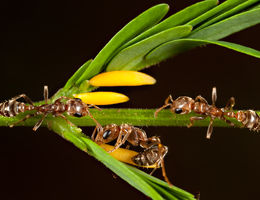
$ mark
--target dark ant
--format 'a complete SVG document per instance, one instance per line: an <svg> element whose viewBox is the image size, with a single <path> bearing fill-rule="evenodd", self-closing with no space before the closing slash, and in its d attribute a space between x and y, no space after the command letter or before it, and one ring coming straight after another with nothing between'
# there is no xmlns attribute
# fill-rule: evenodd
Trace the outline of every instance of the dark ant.
<svg viewBox="0 0 260 200"><path fill-rule="evenodd" d="M132 156L132 161L140 167L149 166L156 164L156 168L149 174L152 175L155 170L161 166L162 170L162 174L166 182L170 185L172 185L167 176L166 173L164 161L164 158L168 151L168 147L163 145L160 143L156 144L155 144L147 148L142 152L133 157Z"/></svg>
<svg viewBox="0 0 260 200"><path fill-rule="evenodd" d="M65 111L69 115L76 117L90 116L94 121L97 125L97 127L102 127L94 118L89 111L89 108L92 107L99 109L101 109L94 105L88 105L82 102L81 99L75 98L69 98L63 96L55 100L54 104L48 104L48 86L44 86L44 96L45 104L37 106L33 104L32 100L27 96L23 94L17 96L8 101L6 101L0 104L0 115L7 117L13 117L17 115L26 111L30 111L35 110L35 113L26 115L24 118L15 123L9 126L11 127L32 117L39 115L43 115L41 119L36 123L32 130L36 131L39 128L45 118L49 113L56 117L60 117L64 119L71 125L73 125L63 114ZM24 98L28 105L22 102L16 100L20 98ZM67 100L64 104L62 100Z"/></svg>
<svg viewBox="0 0 260 200"><path fill-rule="evenodd" d="M117 149L127 141L134 146L139 146L145 149L144 151L138 154L131 159L135 162L139 166L144 166L156 164L159 167L161 164L163 174L165 181L172 185L166 175L164 163L164 157L168 151L167 147L161 144L160 138L155 136L148 138L145 131L139 128L126 124L118 125L114 124L110 124L105 126L97 132L95 128L95 129L91 137L91 139L100 145L101 144L108 143L117 139L114 149L107 152L110 153ZM126 147L129 148L129 146Z"/></svg>
<svg viewBox="0 0 260 200"><path fill-rule="evenodd" d="M202 96L198 95L195 99L194 101L191 97L183 96L179 97L175 100L174 101L171 95L165 100L165 104L161 108L157 109L154 115L157 117L158 113L163 109L169 106L170 106L170 111L175 114L187 114L191 112L192 111L198 114L203 115L201 116L195 116L190 118L190 124L187 124L188 128L191 127L196 120L202 120L206 118L206 117L210 117L210 122L207 131L206 139L210 139L213 129L213 122L215 118L217 118L223 120L227 123L232 126L235 126L232 122L225 118L227 116L227 111L231 110L234 105L234 99L232 96L229 100L225 108L218 108L214 105L217 99L217 94L216 87L213 87L212 92L212 105L209 105L207 101Z"/></svg>

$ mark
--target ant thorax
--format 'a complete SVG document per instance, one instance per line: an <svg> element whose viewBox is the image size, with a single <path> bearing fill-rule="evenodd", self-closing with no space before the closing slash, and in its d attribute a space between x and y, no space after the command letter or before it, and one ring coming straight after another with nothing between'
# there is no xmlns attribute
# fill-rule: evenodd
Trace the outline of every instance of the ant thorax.
<svg viewBox="0 0 260 200"><path fill-rule="evenodd" d="M76 99L71 99L66 102L67 109L67 113L70 115L74 116L75 117L81 117L87 115L88 113L87 114L88 106L86 104L81 101L81 99L78 99L74 98Z"/></svg>
<svg viewBox="0 0 260 200"><path fill-rule="evenodd" d="M179 97L175 100L173 102L171 108L176 114L187 114L191 112L192 110L192 108L194 104L194 100L192 98L185 96L181 96Z"/></svg>

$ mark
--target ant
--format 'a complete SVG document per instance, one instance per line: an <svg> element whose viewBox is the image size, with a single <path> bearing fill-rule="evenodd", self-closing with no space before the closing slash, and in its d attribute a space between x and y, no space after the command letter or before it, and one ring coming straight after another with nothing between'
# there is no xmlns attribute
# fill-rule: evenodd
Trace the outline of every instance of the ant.
<svg viewBox="0 0 260 200"><path fill-rule="evenodd" d="M166 155L168 151L168 147L161 144L160 138L155 136L148 138L145 131L141 129L128 124L124 124L118 125L114 124L110 124L105 126L97 132L95 128L95 129L91 137L91 139L100 145L101 144L108 143L117 139L114 149L107 152L110 153L117 149L127 141L134 146L139 146L145 149L144 151L138 154L131 159L139 166L146 166L155 164L159 167L161 164L163 174L165 181L171 184L168 178L167 178L163 159L165 155ZM155 171L153 170L151 174ZM129 145L126 147L129 148Z"/></svg>
<svg viewBox="0 0 260 200"><path fill-rule="evenodd" d="M111 153L117 149L127 141L132 145L135 146L139 146L143 148L148 148L153 145L156 144L160 143L160 139L159 138L155 136L148 138L145 131L139 128L132 126L128 124L123 124L119 125L113 124L109 124L100 129L96 136L96 132L97 126L95 129L91 137L91 139L97 143L98 144L108 143L117 139L116 142L114 149L113 149L107 152Z"/></svg>
<svg viewBox="0 0 260 200"><path fill-rule="evenodd" d="M260 131L260 116L253 110L240 110L236 112L236 113L232 111L233 105L234 107L235 102L233 102L233 104L231 108L231 111L225 113L225 115L231 118L234 118L241 123L244 127L250 129L248 130L256 131L256 132Z"/></svg>
<svg viewBox="0 0 260 200"><path fill-rule="evenodd" d="M142 152L131 158L134 163L141 167L148 166L150 166L156 164L156 168L154 168L150 175L152 175L157 168L161 167L162 169L162 174L166 182L170 185L172 185L172 184L169 180L166 174L165 166L164 162L164 158L165 156L168 152L168 147L163 145L160 143L156 144L154 144L151 146L147 148Z"/></svg>
<svg viewBox="0 0 260 200"><path fill-rule="evenodd" d="M17 115L26 111L31 111L35 110L35 113L26 115L24 118L15 123L9 126L11 127L30 118L35 116L42 115L42 117L35 125L32 130L36 131L40 127L43 121L48 114L51 114L56 117L60 117L66 120L68 124L73 125L63 114L65 111L69 115L76 117L90 116L94 121L97 125L97 127L101 127L101 126L90 113L89 110L90 107L94 107L100 110L97 106L91 104L91 105L86 104L77 98L70 98L63 96L55 100L53 104L48 104L48 86L44 86L44 96L45 104L37 106L33 104L32 100L28 96L24 94L19 95L11 99L0 104L0 115L7 117L13 117ZM20 98L24 98L28 105L22 102L16 101ZM62 100L67 100L64 104Z"/></svg>
<svg viewBox="0 0 260 200"><path fill-rule="evenodd" d="M207 131L206 139L210 139L211 135L213 131L213 122L215 118L217 118L221 120L223 120L227 123L232 126L234 126L234 125L230 120L226 119L226 115L228 117L230 116L227 114L230 109L231 111L233 107L235 102L234 97L231 97L228 102L225 108L218 108L214 105L217 99L217 94L216 87L213 87L212 92L212 105L209 105L205 98L204 98L200 95L195 98L195 100L189 97L185 96L181 96L174 100L173 99L171 95L165 100L165 103L161 108L157 109L154 115L156 117L161 110L169 106L170 106L170 111L175 114L187 114L193 111L194 112L203 116L195 116L190 118L190 124L187 125L188 128L191 127L196 120L202 120L208 117L210 117L210 122Z"/></svg>

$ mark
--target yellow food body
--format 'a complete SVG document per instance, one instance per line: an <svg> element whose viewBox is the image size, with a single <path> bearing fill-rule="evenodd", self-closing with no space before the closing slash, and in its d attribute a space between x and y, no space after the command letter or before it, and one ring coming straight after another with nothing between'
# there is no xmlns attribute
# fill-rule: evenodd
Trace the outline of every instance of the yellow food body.
<svg viewBox="0 0 260 200"><path fill-rule="evenodd" d="M90 93L86 93L74 94L73 97L81 99L84 103L88 104L103 105L108 105L122 103L128 101L129 99L126 95L114 92L88 92Z"/></svg>
<svg viewBox="0 0 260 200"><path fill-rule="evenodd" d="M107 72L99 74L91 79L89 82L91 85L96 86L134 86L147 85L151 85L156 83L156 80L152 77L144 73L139 72L135 71L110 71L112 72Z"/></svg>
<svg viewBox="0 0 260 200"><path fill-rule="evenodd" d="M139 166L133 162L131 158L137 155L139 153L134 151L122 148L120 148L114 151L115 152L110 153L111 156L120 161L126 163L137 166ZM109 151L113 149L115 147L110 145L104 144L99 145L107 151ZM140 166L138 167L151 168L157 168L156 164L149 166Z"/></svg>

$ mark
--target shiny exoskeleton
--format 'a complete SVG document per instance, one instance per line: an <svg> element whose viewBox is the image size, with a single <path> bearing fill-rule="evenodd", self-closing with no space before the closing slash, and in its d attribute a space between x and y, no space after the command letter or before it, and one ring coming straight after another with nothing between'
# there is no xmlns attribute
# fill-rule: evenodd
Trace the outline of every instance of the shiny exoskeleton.
<svg viewBox="0 0 260 200"><path fill-rule="evenodd" d="M94 131L91 137L93 141L94 141L98 144L108 143L113 141L117 139L114 149L108 152L111 153L117 149L127 141L132 145L135 146L139 146L143 148L147 148L155 144L161 143L159 138L155 136L148 138L146 132L143 130L139 128L132 126L128 124L124 124L118 125L114 124L110 124L105 126L97 132L97 136L96 133L96 128Z"/></svg>
<svg viewBox="0 0 260 200"><path fill-rule="evenodd" d="M139 166L146 166L155 164L162 167L163 176L168 183L171 184L166 175L164 163L164 157L168 151L167 147L161 144L160 138L155 136L148 138L146 132L141 129L128 124L124 124L118 125L114 124L110 124L105 126L97 131L95 129L91 137L93 141L94 141L98 144L104 144L117 140L113 149L107 152L110 153L117 149L127 141L129 143L134 146L139 146L145 149L144 151L133 157L132 160ZM97 136L96 133L97 132Z"/></svg>
<svg viewBox="0 0 260 200"><path fill-rule="evenodd" d="M100 109L94 105L88 105L82 102L81 99L64 97L64 96L58 98L53 104L48 104L48 87L44 85L44 96L45 104L37 106L33 104L32 100L24 94L19 95L15 97L8 101L4 102L0 104L0 115L7 117L13 117L17 115L26 111L36 111L35 113L26 115L24 118L14 124L10 125L12 128L14 125L26 120L31 117L37 116L38 115L42 115L42 117L35 125L33 128L34 132L39 128L45 118L49 113L56 117L61 117L67 121L70 125L74 125L63 115L66 111L68 115L71 115L76 117L89 116L94 120L98 127L102 127L94 118L89 111L89 108L93 106ZM20 98L24 98L28 104L21 102L16 101ZM65 103L61 102L65 99Z"/></svg>
<svg viewBox="0 0 260 200"><path fill-rule="evenodd" d="M155 118L159 112L166 107L170 106L170 110L172 113L181 114L187 114L193 111L194 112L203 116L195 116L190 118L190 124L188 124L188 127L191 127L196 120L202 120L206 118L206 117L210 117L210 122L208 127L207 132L206 138L210 139L213 129L213 122L215 118L219 118L219 119L223 120L232 126L234 126L234 124L227 119L226 118L226 112L232 108L232 102L233 98L230 99L226 107L224 108L217 108L215 105L216 99L217 101L217 96L216 87L213 87L212 92L212 105L209 105L207 101L201 96L200 95L195 98L195 100L189 97L185 96L178 97L176 100L173 100L171 94L165 101L165 105L155 111Z"/></svg>
<svg viewBox="0 0 260 200"><path fill-rule="evenodd" d="M146 149L142 152L133 157L132 156L132 161L139 166L150 166L156 164L157 168L161 166L162 170L162 174L166 182L171 185L171 184L166 174L164 162L164 158L168 151L168 147L163 145L160 142L159 144L155 144ZM156 168L150 173L151 175L155 170Z"/></svg>
<svg viewBox="0 0 260 200"><path fill-rule="evenodd" d="M248 128L254 131L260 131L260 118L256 112L252 110L233 112L232 110L235 104L234 96L230 98L227 104L224 108L218 108L214 105L217 99L217 94L216 87L213 87L212 92L212 105L209 105L205 99L201 95L197 96L194 101L191 97L183 96L179 97L175 100L172 99L171 94L165 101L165 105L155 111L155 118L159 112L166 107L170 106L170 111L177 114L186 114L192 111L203 116L195 116L190 118L190 123L188 127L192 126L195 120L202 120L206 118L206 117L210 117L210 121L207 132L207 138L210 139L213 129L213 122L215 118L223 120L230 125L233 126L235 125L229 120L225 118L227 117L234 118L238 121L242 123L244 127Z"/></svg>
<svg viewBox="0 0 260 200"><path fill-rule="evenodd" d="M238 121L242 123L244 127L250 129L248 130L256 131L256 132L260 131L260 118L258 114L255 111L251 110L240 110L235 113L236 112L231 111L224 113L229 117L234 118Z"/></svg>

